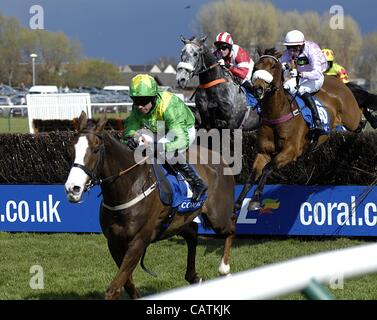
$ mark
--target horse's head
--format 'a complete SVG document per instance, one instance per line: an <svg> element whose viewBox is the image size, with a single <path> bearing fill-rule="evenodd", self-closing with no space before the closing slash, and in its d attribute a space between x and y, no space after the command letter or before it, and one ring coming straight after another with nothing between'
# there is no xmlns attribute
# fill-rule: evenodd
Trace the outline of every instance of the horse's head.
<svg viewBox="0 0 377 320"><path fill-rule="evenodd" d="M198 73L203 66L203 61L202 54L204 50L204 43L207 37L203 37L199 39L194 38L186 39L181 35L181 41L185 44L181 52L181 60L177 66L177 73L176 77L178 84L181 88L185 88L188 82L194 75Z"/></svg>
<svg viewBox="0 0 377 320"><path fill-rule="evenodd" d="M271 49L267 49L263 54L258 51L260 56L259 60L255 63L253 72L252 81L253 86L255 95L260 99L262 99L269 93L273 92L282 85L283 70L279 59L283 54L274 48Z"/></svg>
<svg viewBox="0 0 377 320"><path fill-rule="evenodd" d="M82 112L76 125L76 129L78 132L77 136L74 142L75 156L75 160L65 184L65 189L69 201L76 203L80 201L84 192L88 189L88 187L99 183L99 175L103 165L104 155L104 145L102 132L108 119L102 117L96 125L89 123L85 112Z"/></svg>

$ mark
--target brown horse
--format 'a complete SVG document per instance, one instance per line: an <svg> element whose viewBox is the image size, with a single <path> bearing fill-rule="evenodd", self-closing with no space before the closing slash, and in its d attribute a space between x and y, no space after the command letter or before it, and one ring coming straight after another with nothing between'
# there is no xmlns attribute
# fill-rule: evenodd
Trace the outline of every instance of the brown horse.
<svg viewBox="0 0 377 320"><path fill-rule="evenodd" d="M174 235L181 235L186 240L188 248L187 265L185 279L190 283L195 283L201 281L195 270L195 262L197 239L197 224L192 220L201 213L206 223L216 232L225 236L224 252L219 269L220 273L225 275L230 272L229 260L231 246L235 231L235 222L236 218L233 213L234 201L234 177L223 175L223 169L228 166L221 160L221 164L195 165L198 171L208 184L208 197L202 209L186 214L176 214L167 229L162 229L162 225L170 213L169 207L163 205L156 189L156 182L151 165L144 162L135 163L133 151L103 130L107 119L102 119L94 126L88 127L86 114L82 113L78 121L78 133L74 143L75 151L75 161L68 177L65 187L69 201L78 203L89 186L100 184L103 196L103 200L100 210L100 224L104 234L107 239L110 252L119 269L118 273L110 284L105 295L105 299L117 299L120 295L123 286L131 298L140 298L140 292L133 283L132 274L143 254L150 243L156 240L165 239ZM190 152L196 155L199 163L199 151L193 148Z"/></svg>
<svg viewBox="0 0 377 320"><path fill-rule="evenodd" d="M260 197L267 179L270 173L294 161L305 152L313 150L327 140L329 135L323 135L313 141L307 125L297 111L298 107L296 102L287 94L283 88L284 79L282 66L279 60L282 54L274 49L267 49L254 66L254 73L260 70L268 72L272 77L271 82L258 78L253 84L256 95L261 99L261 124L258 132L257 149L257 154L253 164L251 173L236 203L236 208L240 207L247 193L255 182L260 179L249 205L250 210L260 210ZM328 109L330 120L330 128L334 129L337 125L342 125L350 131L359 132L361 123L361 111L351 91L341 82L333 77L325 77L324 84L320 91L315 94Z"/></svg>

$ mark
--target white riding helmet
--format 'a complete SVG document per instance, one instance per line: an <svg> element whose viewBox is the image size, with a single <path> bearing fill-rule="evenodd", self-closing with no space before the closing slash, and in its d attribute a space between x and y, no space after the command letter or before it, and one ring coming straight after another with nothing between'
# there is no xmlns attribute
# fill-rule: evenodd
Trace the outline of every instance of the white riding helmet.
<svg viewBox="0 0 377 320"><path fill-rule="evenodd" d="M305 43L305 39L304 35L301 31L297 30L292 30L287 33L284 40L284 45L287 46L303 45Z"/></svg>

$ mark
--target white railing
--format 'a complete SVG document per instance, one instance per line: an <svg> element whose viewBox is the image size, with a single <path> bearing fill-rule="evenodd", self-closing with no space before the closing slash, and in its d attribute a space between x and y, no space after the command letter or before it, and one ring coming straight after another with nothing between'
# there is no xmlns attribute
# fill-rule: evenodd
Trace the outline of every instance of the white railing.
<svg viewBox="0 0 377 320"><path fill-rule="evenodd" d="M33 119L42 119L40 120L55 119L69 120L80 116L81 111L85 111L89 118L91 118L91 104L90 95L87 93L65 93L61 94L27 94L26 97L28 112L29 128L29 132L34 134Z"/></svg>
<svg viewBox="0 0 377 320"><path fill-rule="evenodd" d="M149 300L235 300L258 299L269 299L304 290L315 280L320 283L337 283L343 279L364 275L377 272L377 244L371 244L317 254L266 266L243 272L238 273L224 278L220 278L188 287L176 289L159 294L148 296L143 299Z"/></svg>

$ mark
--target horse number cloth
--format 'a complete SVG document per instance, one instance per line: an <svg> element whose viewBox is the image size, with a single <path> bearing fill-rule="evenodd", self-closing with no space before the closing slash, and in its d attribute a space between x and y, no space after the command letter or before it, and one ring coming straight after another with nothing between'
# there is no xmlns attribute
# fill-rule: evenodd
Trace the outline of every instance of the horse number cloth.
<svg viewBox="0 0 377 320"><path fill-rule="evenodd" d="M168 172L164 166L160 164L153 164L153 169L157 180L157 184L159 188L160 198L162 202L166 205L170 206L174 209L179 213L184 213L196 211L202 207L204 203L207 198L207 194L203 194L199 200L200 201L194 202L192 199L193 194L189 184L183 177L180 173L175 174Z"/></svg>

